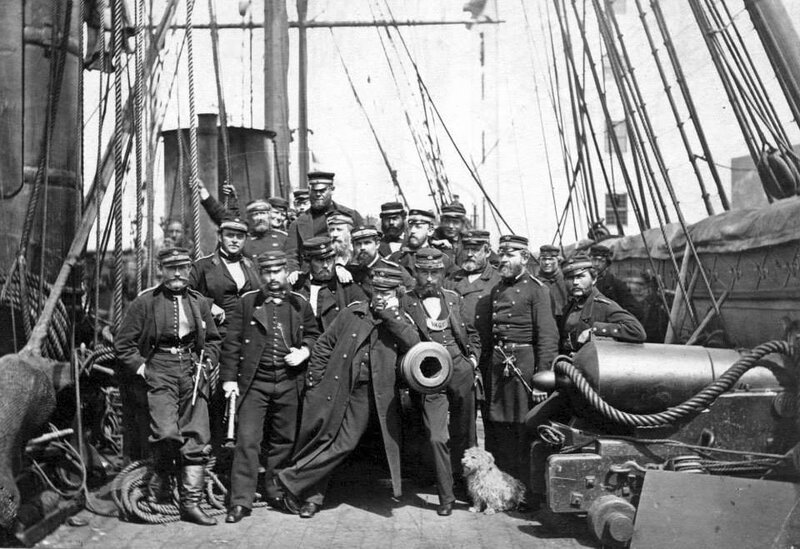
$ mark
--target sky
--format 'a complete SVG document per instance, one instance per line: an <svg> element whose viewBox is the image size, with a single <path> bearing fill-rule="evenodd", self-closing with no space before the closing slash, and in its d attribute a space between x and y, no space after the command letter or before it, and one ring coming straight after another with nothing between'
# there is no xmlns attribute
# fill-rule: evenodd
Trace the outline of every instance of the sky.
<svg viewBox="0 0 800 549"><path fill-rule="evenodd" d="M454 192L483 225L484 197L464 161L473 167L513 232L528 235L536 246L556 239L556 221L567 200L569 187L554 109L556 104L569 105L560 43L551 46L548 30L551 3L537 0L488 0L485 15L500 24L404 27L400 31L411 55L404 55L396 33L394 44L384 41L392 63L388 63L376 28L308 29L308 80L309 142L315 161L312 167L337 172L336 200L367 214L377 214L381 203L395 199L389 174L343 69L343 61L412 208L434 206L406 116L414 120L412 127L425 139L418 88L411 58L442 117L432 125L431 140L438 140L443 168ZM731 159L748 153L699 31L685 2L661 2L721 176L730 193ZM627 0L619 19L683 213L689 223L707 215L647 44L634 0ZM222 30L221 35L222 79L230 126L263 128L263 31ZM309 0L308 19L320 21L370 21L374 19L457 21L468 19L459 0ZM800 144L798 125L793 122L740 1L727 2L764 76L766 85L792 141ZM218 110L208 30L195 30L194 43L198 114ZM165 130L188 125L188 105L185 56L180 60L172 95L167 97ZM263 1L217 2L219 23L263 22ZM297 30L290 29L289 99L290 128L297 129ZM588 224L579 207L569 219L562 238L568 243L583 237ZM177 30L167 44L163 80L171 78L182 33ZM602 76L600 42L591 12L586 18L591 47ZM587 72L587 98L596 126L604 124L597 97ZM620 116L621 104L608 74L603 76L611 109ZM87 144L96 141L97 117L87 108ZM486 207L486 227L496 236L510 230L494 220ZM797 27L800 22L800 0L784 1ZM195 23L208 22L207 3L197 2ZM85 165L90 178L94 170L93 153L87 151ZM297 186L296 150L290 172L293 187ZM297 18L294 2L287 2L290 21ZM126 194L126 215L133 211L131 191ZM559 84L552 83L554 65L560 67ZM86 102L96 86L89 77ZM711 188L712 202L721 211L716 191ZM596 186L602 194L605 188L596 173ZM650 22L654 26L647 2L642 2ZM156 175L164 170L156 157ZM612 176L619 183L619 171L611 169ZM186 19L181 7L176 20ZM240 16L239 7L247 8L245 17ZM569 120L563 131L573 132ZM481 66L481 40L485 50ZM713 185L706 169L707 185Z"/></svg>

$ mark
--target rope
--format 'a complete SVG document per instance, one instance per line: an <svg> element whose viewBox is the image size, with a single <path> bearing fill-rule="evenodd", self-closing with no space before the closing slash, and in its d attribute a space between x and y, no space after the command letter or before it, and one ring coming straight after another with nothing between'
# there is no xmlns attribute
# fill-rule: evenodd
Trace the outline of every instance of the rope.
<svg viewBox="0 0 800 549"><path fill-rule="evenodd" d="M191 199L192 211L193 243L193 253L195 260L201 256L200 241L200 202L198 180L198 159L197 126L195 95L193 44L193 29L192 20L195 0L187 0L186 27L187 53L189 100L190 119L189 124L190 148L190 183L192 191Z"/></svg>
<svg viewBox="0 0 800 549"><path fill-rule="evenodd" d="M144 108L143 104L144 86L143 52L144 48L144 30L143 26L144 8L144 0L137 0L135 7L136 46L135 51L135 73L136 77L135 86L134 117L135 125L136 189L135 188L136 210L135 249L136 259L136 288L137 296L142 290L142 273L144 266L144 250L142 245L143 219L142 203L143 199L142 185L143 181L143 128Z"/></svg>
<svg viewBox="0 0 800 549"><path fill-rule="evenodd" d="M122 145L125 121L123 117L122 84L123 74L123 47L124 33L122 17L122 4L119 0L112 2L113 27L114 79L114 87L115 123L113 148L115 184L112 207L112 216L114 224L114 284L112 302L112 317L115 330L119 327L122 319L123 299L123 256L122 205L125 168Z"/></svg>
<svg viewBox="0 0 800 549"><path fill-rule="evenodd" d="M701 412L706 409L724 392L730 389L746 371L758 365L758 360L771 353L791 354L791 345L785 341L774 340L760 345L743 356L721 376L685 402L661 412L652 414L634 414L621 411L605 402L592 387L580 371L567 360L558 360L553 368L557 375L568 376L584 399L607 419L621 425L633 427L656 427L670 425Z"/></svg>

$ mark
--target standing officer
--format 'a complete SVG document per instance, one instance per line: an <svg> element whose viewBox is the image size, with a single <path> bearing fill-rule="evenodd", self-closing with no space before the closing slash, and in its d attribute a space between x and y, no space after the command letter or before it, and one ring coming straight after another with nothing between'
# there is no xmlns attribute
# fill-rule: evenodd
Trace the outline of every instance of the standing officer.
<svg viewBox="0 0 800 549"><path fill-rule="evenodd" d="M394 496L401 497L400 451L401 423L398 400L395 390L397 359L419 341L416 330L398 308L398 292L402 281L399 269L386 269L373 279L374 293L369 302L359 301L349 305L316 343L310 361L301 428L291 466L281 471L278 476L285 489L285 508L310 519L322 505L331 473L353 452L366 430L371 416L377 416L391 476Z"/></svg>
<svg viewBox="0 0 800 549"><path fill-rule="evenodd" d="M568 300L568 289L562 272L559 265L560 250L557 246L551 245L542 245L540 247L538 279L542 281L549 289L553 305L553 314L558 324L562 312Z"/></svg>
<svg viewBox="0 0 800 549"><path fill-rule="evenodd" d="M352 302L365 299L364 293L358 285L353 283L342 284L335 275L335 262L336 252L329 236L310 238L303 243L303 254L304 260L308 265L308 272L302 274L293 285L293 289L308 301L317 320L320 330L326 331L340 311Z"/></svg>
<svg viewBox="0 0 800 549"><path fill-rule="evenodd" d="M353 251L351 237L351 233L354 223L352 216L345 212L337 210L331 210L326 215L329 236L336 254L335 262L337 266L346 266L351 262ZM342 280L349 282L350 280Z"/></svg>
<svg viewBox="0 0 800 549"><path fill-rule="evenodd" d="M414 280L408 272L399 265L384 258L378 251L381 244L381 232L372 227L361 226L354 229L351 233L351 238L353 249L353 262L348 267L353 276L353 282L360 286L368 297L372 297L372 279L376 271L386 269L396 269L403 275L403 288L411 288L414 284Z"/></svg>
<svg viewBox="0 0 800 549"><path fill-rule="evenodd" d="M402 203L398 202L389 202L381 204L380 214L382 235L380 245L379 253L384 257L388 257L392 254L400 250L406 238L406 219L407 213Z"/></svg>
<svg viewBox="0 0 800 549"><path fill-rule="evenodd" d="M209 389L208 368L218 360L220 338L213 321L209 304L206 298L187 286L191 261L188 250L181 248L163 249L158 255L163 278L160 285L142 292L130 305L115 338L115 348L118 358L129 373L142 376L147 383L152 447L155 473L151 483L156 500L165 500L170 492L169 479L179 458L182 467L180 483L180 513L183 520L201 525L215 525L216 520L206 515L199 505L205 489L204 470L211 448L207 401Z"/></svg>
<svg viewBox="0 0 800 549"><path fill-rule="evenodd" d="M334 181L334 174L330 172L312 172L307 175L310 197L310 206L309 210L299 215L288 229L289 234L285 249L287 254L288 268L290 273L301 270L302 262L302 246L304 241L310 238L328 235L328 229L326 215L328 211L338 210L347 214L353 219L353 225L359 225L364 224L361 215L354 210L333 201Z"/></svg>
<svg viewBox="0 0 800 549"><path fill-rule="evenodd" d="M584 254L578 254L567 261L563 269L571 295L570 301L563 311L561 331L561 353L571 353L576 351L593 337L598 336L634 343L645 342L646 333L637 319L614 302L603 296L596 287L596 275L592 260ZM569 403L581 401L577 395L571 400L567 391L557 388L548 398L530 411L526 418L527 435L535 441L538 437L538 427L553 420L565 423L569 421L574 411ZM551 454L549 445L536 440L531 449L531 485L532 497L530 501L532 509L538 509L545 500L546 485L544 475L547 457Z"/></svg>
<svg viewBox="0 0 800 549"><path fill-rule="evenodd" d="M458 258L459 269L448 275L446 286L455 291L463 298L465 306L465 314L467 318L475 318L478 301L488 297L492 288L501 280L496 268L489 261L492 252L489 246L490 242L490 232L482 230L471 230L464 233L462 238L460 254Z"/></svg>
<svg viewBox="0 0 800 549"><path fill-rule="evenodd" d="M238 304L239 298L245 293L260 287L258 272L253 260L243 254L243 249L247 236L248 226L246 222L237 217L228 215L220 224L218 232L218 246L215 252L196 261L192 267L189 278L189 286L213 300L212 313L223 318L221 325L221 334L224 338L224 328L227 319Z"/></svg>
<svg viewBox="0 0 800 549"><path fill-rule="evenodd" d="M455 201L454 203L443 205L441 209L440 220L439 226L434 233L431 240L431 245L441 250L449 257L452 262L455 262L460 253L462 234L466 227L466 211L463 205Z"/></svg>
<svg viewBox="0 0 800 549"><path fill-rule="evenodd" d="M416 267L415 255L418 250L425 247L431 247L429 240L433 234L436 217L432 211L428 210L413 209L409 211L407 219L407 231L408 235L406 241L405 246L398 251L392 254L388 259L393 262L397 263L408 271L414 276ZM449 258L445 256L444 260L446 272L450 272L452 262Z"/></svg>
<svg viewBox="0 0 800 549"><path fill-rule="evenodd" d="M294 208L298 215L303 213L309 210L310 206L310 197L308 189L298 189L293 192Z"/></svg>
<svg viewBox="0 0 800 549"><path fill-rule="evenodd" d="M480 342L470 319L465 316L463 300L457 293L442 288L445 270L442 251L434 248L423 248L416 252L416 287L401 298L401 308L412 319L423 341L434 341L444 346L453 359L453 373L446 389L436 394L416 395L421 404L423 420L433 452L439 498L438 515L450 516L455 499L453 488L453 471L460 480L461 466L460 461L465 449L477 445L474 389L480 346Z"/></svg>
<svg viewBox="0 0 800 549"><path fill-rule="evenodd" d="M610 248L601 244L596 244L591 246L590 251L590 256L593 267L596 273L596 285L601 294L615 302L623 308L628 311L636 310L636 304L625 282L618 278L608 269L612 262L612 254Z"/></svg>
<svg viewBox="0 0 800 549"><path fill-rule="evenodd" d="M319 333L314 315L305 299L288 289L285 252L265 252L258 258L262 289L245 294L230 320L221 356L221 378L226 398L234 394L241 396L237 402L237 438L231 473L231 499L226 522L238 522L251 512L258 477L259 455L265 431L267 432L266 499L273 506L279 506L282 496L274 481L274 473L288 461L294 446L300 402L300 391L304 381L306 361Z"/></svg>
<svg viewBox="0 0 800 549"><path fill-rule="evenodd" d="M271 229L285 233L288 238L288 233L286 233L287 224L286 223L289 205L287 200L281 197L274 196L267 199L270 206L270 223Z"/></svg>
<svg viewBox="0 0 800 549"><path fill-rule="evenodd" d="M528 238L516 235L505 235L500 238L499 248L501 281L491 290L491 300L479 309L477 322L482 341L492 340L493 348L484 349L481 362L487 365L487 374L484 380L486 390L485 447L494 455L497 466L525 483L529 484L528 463L529 441L524 428L525 416L533 405L533 396L526 386L530 387L533 374L538 370L550 368L558 350L558 331L553 315L549 291L544 284L528 272L526 266L529 259Z"/></svg>
<svg viewBox="0 0 800 549"><path fill-rule="evenodd" d="M253 259L268 251L283 251L287 238L287 233L279 228L274 228L272 224L271 206L267 200L257 199L248 203L245 207L250 226L250 232L245 245L244 252Z"/></svg>

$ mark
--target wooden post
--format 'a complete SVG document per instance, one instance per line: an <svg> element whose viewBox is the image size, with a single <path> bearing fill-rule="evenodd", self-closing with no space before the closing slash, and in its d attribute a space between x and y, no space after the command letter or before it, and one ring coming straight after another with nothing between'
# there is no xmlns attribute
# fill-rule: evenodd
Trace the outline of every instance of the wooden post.
<svg viewBox="0 0 800 549"><path fill-rule="evenodd" d="M297 0L298 24L298 121L298 175L297 184L299 188L307 188L307 175L309 168L307 98L307 43L306 30L307 0Z"/></svg>
<svg viewBox="0 0 800 549"><path fill-rule="evenodd" d="M676 325L678 320L681 315L682 307L684 300L683 288L686 288L687 276L691 255L685 247L678 277L679 277L679 283L676 283L676 288L675 295L669 317L669 322L665 336L664 343L673 343L677 335Z"/></svg>
<svg viewBox="0 0 800 549"><path fill-rule="evenodd" d="M265 82L265 130L275 132L276 162L275 170L283 195L288 195L289 179L290 136L288 124L288 98L287 85L289 54L288 21L285 1L265 1L264 5L265 53L264 60Z"/></svg>

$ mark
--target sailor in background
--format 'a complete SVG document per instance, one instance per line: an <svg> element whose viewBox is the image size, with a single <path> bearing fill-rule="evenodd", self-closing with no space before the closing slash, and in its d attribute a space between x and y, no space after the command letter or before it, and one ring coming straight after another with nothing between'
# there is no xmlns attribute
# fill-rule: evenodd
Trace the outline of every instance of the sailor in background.
<svg viewBox="0 0 800 549"><path fill-rule="evenodd" d="M317 319L320 330L327 330L341 310L354 301L363 300L365 296L360 287L354 283L342 284L335 274L335 266L336 252L329 236L310 238L303 243L303 254L304 262L308 265L307 272L301 274L292 287L295 291L309 302L314 315Z"/></svg>
<svg viewBox="0 0 800 549"><path fill-rule="evenodd" d="M151 485L151 494L161 503L171 497L169 479L177 464L181 464L180 493L180 512L183 520L202 525L215 525L216 520L206 515L199 505L205 489L204 469L211 451L207 400L209 393L208 370L217 360L220 347L220 337L214 323L207 298L188 287L191 259L187 249L171 248L159 251L158 258L162 273L162 283L156 287L144 291L130 304L115 339L115 348L118 358L128 373L142 376L147 383L153 457L155 473Z"/></svg>
<svg viewBox="0 0 800 549"><path fill-rule="evenodd" d="M337 210L350 216L353 220L353 225L363 225L363 220L360 214L352 209L337 203L333 199L333 193L335 189L333 172L318 172L308 173L308 182L310 201L310 206L309 210L299 215L287 230L289 234L285 249L287 254L288 268L290 274L300 271L303 265L302 250L304 241L314 237L324 236L328 234L328 227L326 215L329 211Z"/></svg>
<svg viewBox="0 0 800 549"><path fill-rule="evenodd" d="M298 424L300 393L305 378L306 362L320 332L310 306L305 299L288 289L285 252L265 252L258 259L262 287L243 296L237 309L231 316L226 337L222 347L220 376L225 397L237 394L237 436L231 473L231 498L226 522L236 523L251 512L258 478L259 456L265 431L267 449L265 481L267 502L274 507L282 506L282 494L273 480L275 472L286 464L293 450Z"/></svg>
<svg viewBox="0 0 800 549"><path fill-rule="evenodd" d="M276 230L286 234L287 223L287 216L289 205L288 201L281 197L274 196L267 199L270 206L270 225L272 230Z"/></svg>
<svg viewBox="0 0 800 549"><path fill-rule="evenodd" d="M499 248L501 281L492 289L490 300L479 306L476 323L482 341L492 341L492 347L484 348L481 363L486 365L487 371L484 381L486 391L485 448L494 455L497 466L528 485L529 481L529 442L524 423L526 415L533 405L533 396L528 388L536 371L550 368L558 350L558 329L552 313L551 299L547 287L526 270L530 255L527 238L515 235L500 236Z"/></svg>
<svg viewBox="0 0 800 549"><path fill-rule="evenodd" d="M431 238L431 246L439 249L443 251L454 264L460 253L462 233L465 231L467 218L464 206L457 202L442 206L440 216L439 224Z"/></svg>
<svg viewBox="0 0 800 549"><path fill-rule="evenodd" d="M596 287L603 295L615 302L621 307L630 312L636 308L636 304L625 282L614 275L609 269L612 262L612 252L607 246L600 244L591 245L589 255L596 274Z"/></svg>
<svg viewBox="0 0 800 549"><path fill-rule="evenodd" d="M549 288L553 306L553 311L557 324L568 299L568 289L562 272L559 263L561 251L557 246L551 245L540 245L538 278Z"/></svg>
<svg viewBox="0 0 800 549"><path fill-rule="evenodd" d="M372 297L372 278L376 271L383 269L395 269L401 272L404 288L411 288L414 284L414 280L408 272L399 265L384 258L379 252L381 241L381 232L372 227L361 226L354 229L351 233L351 238L353 249L353 260L348 267L353 277L354 283L360 286L368 297Z"/></svg>
<svg viewBox="0 0 800 549"><path fill-rule="evenodd" d="M600 293L596 287L596 275L592 260L584 254L578 254L567 261L562 269L570 290L570 301L563 311L561 331L561 353L573 353L593 338L602 337L633 343L642 343L647 338L644 329L634 316ZM539 426L555 421L567 423L576 411L572 407L581 398L569 398L568 390L556 389L548 398L530 411L525 420L527 431L532 440L538 439ZM546 486L544 475L547 457L551 454L550 446L538 440L531 448L531 507L536 510L545 502Z"/></svg>
<svg viewBox="0 0 800 549"><path fill-rule="evenodd" d="M379 252L383 257L388 257L401 249L406 238L406 221L407 213L402 203L398 202L388 202L382 204L380 213L382 237L381 238Z"/></svg>
<svg viewBox="0 0 800 549"><path fill-rule="evenodd" d="M434 248L422 248L415 254L416 268L416 287L401 298L401 308L415 324L421 340L439 343L447 349L453 360L453 373L446 389L438 393L414 396L422 411L423 421L433 453L439 499L438 515L450 516L455 498L453 489L454 471L457 479L461 480L461 458L465 449L477 445L475 420L476 416L474 391L480 348L480 343L471 319L465 316L463 300L457 293L442 288L445 274L444 255L442 251Z"/></svg>
<svg viewBox="0 0 800 549"><path fill-rule="evenodd" d="M431 210L411 209L408 214L406 224L407 236L405 244L400 250L392 254L388 259L391 261L399 264L414 276L416 268L415 254L420 248L431 247L430 239L433 234L436 220L435 214ZM452 262L446 255L444 259L446 273L451 270Z"/></svg>
<svg viewBox="0 0 800 549"><path fill-rule="evenodd" d="M398 356L409 350L419 339L415 329L398 308L398 294L403 275L397 268L380 270L373 280L373 294L369 301L358 301L349 305L316 343L309 366L302 421L292 465L279 473L278 477L285 490L285 509L311 519L323 503L331 474L355 449L368 427L370 419L378 420L391 476L394 497L401 497L400 447L401 435L401 420L395 387Z"/></svg>
<svg viewBox="0 0 800 549"><path fill-rule="evenodd" d="M310 206L310 197L308 189L298 189L293 192L293 205L297 215L299 215L309 210Z"/></svg>

